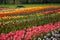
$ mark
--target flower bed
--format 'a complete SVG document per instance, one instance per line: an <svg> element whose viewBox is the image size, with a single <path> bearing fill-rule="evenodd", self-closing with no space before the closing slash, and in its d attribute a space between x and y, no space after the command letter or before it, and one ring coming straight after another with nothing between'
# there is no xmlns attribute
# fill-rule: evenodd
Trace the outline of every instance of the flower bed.
<svg viewBox="0 0 60 40"><path fill-rule="evenodd" d="M36 15L31 17L25 18L19 18L8 20L2 20L4 19L0 20L1 21L0 26L1 26L0 31L0 33L7 33L14 30L22 30L20 29L31 27L35 25L36 26L47 24L52 22L56 22L60 20L60 14L59 13L55 13L55 14L46 15L42 16L36 16ZM12 30L12 28L13 28L13 29ZM8 30L8 31L7 32L7 30Z"/></svg>
<svg viewBox="0 0 60 40"><path fill-rule="evenodd" d="M60 21L59 21L55 23L51 23L41 26L34 26L31 28L29 28L21 30L9 32L8 34L1 34L0 36L0 40L32 40L34 37L39 36L42 34L47 34L47 33L55 30L60 29Z"/></svg>
<svg viewBox="0 0 60 40"><path fill-rule="evenodd" d="M55 7L53 6L49 7L49 6L45 7L39 7L27 8L17 9L13 9L9 10L11 9L5 11L1 11L0 14L0 40L34 40L35 37L37 40L38 37L43 38L45 37L43 36L46 36L49 32L50 34L54 31L60 29L60 7L56 7L55 5ZM5 33L6 33L6 34L5 35Z"/></svg>
<svg viewBox="0 0 60 40"><path fill-rule="evenodd" d="M14 9L11 11L12 10L5 12L7 11L1 12L0 11L0 15L12 15L16 14L14 15L21 14L19 15L23 14L27 14L35 12L42 10L44 10L52 8L56 8L56 9L60 8L60 7L56 7L52 6L49 7L49 6L45 7L36 7L30 8L18 9Z"/></svg>

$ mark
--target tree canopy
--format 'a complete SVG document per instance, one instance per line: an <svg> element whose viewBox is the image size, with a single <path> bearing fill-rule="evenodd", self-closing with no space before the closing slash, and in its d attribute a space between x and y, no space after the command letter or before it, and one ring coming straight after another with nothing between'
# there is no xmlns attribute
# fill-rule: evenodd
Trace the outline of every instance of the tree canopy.
<svg viewBox="0 0 60 40"><path fill-rule="evenodd" d="M18 4L29 3L60 3L60 0L0 0L0 4Z"/></svg>

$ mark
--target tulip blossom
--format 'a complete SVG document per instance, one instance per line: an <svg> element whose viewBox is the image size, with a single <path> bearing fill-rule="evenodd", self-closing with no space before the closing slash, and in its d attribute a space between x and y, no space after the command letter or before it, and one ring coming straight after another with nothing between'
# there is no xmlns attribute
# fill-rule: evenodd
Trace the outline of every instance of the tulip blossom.
<svg viewBox="0 0 60 40"><path fill-rule="evenodd" d="M0 40L24 40L22 39L27 40L31 40L35 37L45 33L48 33L55 30L60 29L60 24L59 26L60 22L60 21L57 21L59 22L46 24L42 26L33 26L32 28L28 28L24 30L25 29L22 30L14 31L7 34L1 34L0 36ZM56 34L55 35L56 37ZM57 34L57 36L58 36L58 35Z"/></svg>

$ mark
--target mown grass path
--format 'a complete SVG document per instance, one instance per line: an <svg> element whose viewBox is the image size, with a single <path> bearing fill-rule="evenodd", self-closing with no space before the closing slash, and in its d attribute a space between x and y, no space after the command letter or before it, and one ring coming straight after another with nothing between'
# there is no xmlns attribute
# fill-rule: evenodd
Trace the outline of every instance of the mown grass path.
<svg viewBox="0 0 60 40"><path fill-rule="evenodd" d="M49 4L1 4L0 7L7 7L12 8L16 8L16 6L21 5L19 6L30 7L39 7L50 6L60 6L60 3L53 4L51 3Z"/></svg>

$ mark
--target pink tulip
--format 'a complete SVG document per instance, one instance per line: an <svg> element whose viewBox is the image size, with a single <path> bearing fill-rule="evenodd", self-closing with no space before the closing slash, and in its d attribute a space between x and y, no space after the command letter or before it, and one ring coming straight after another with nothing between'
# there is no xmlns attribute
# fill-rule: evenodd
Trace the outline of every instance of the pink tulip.
<svg viewBox="0 0 60 40"><path fill-rule="evenodd" d="M54 23L50 23L43 26L34 26L31 28L30 28L23 30L14 31L7 34L3 34L3 32L0 36L0 40L22 40L24 37L24 40L30 40L28 39L32 40L33 37L38 36L41 34L51 32L49 31L53 31L57 29L60 29L60 21L57 22L53 24ZM26 31L25 32L25 30L26 30Z"/></svg>
<svg viewBox="0 0 60 40"><path fill-rule="evenodd" d="M27 31L32 31L32 28L28 28Z"/></svg>
<svg viewBox="0 0 60 40"><path fill-rule="evenodd" d="M26 40L32 39L33 35L32 32L26 32L25 39Z"/></svg>
<svg viewBox="0 0 60 40"><path fill-rule="evenodd" d="M48 25L44 25L44 29L45 33L48 33L49 32L51 28L50 29L50 25L46 24Z"/></svg>
<svg viewBox="0 0 60 40"><path fill-rule="evenodd" d="M0 39L5 40L6 38L6 34L3 34L2 32Z"/></svg>
<svg viewBox="0 0 60 40"><path fill-rule="evenodd" d="M44 31L44 27L40 27L38 28L40 33L43 33Z"/></svg>

